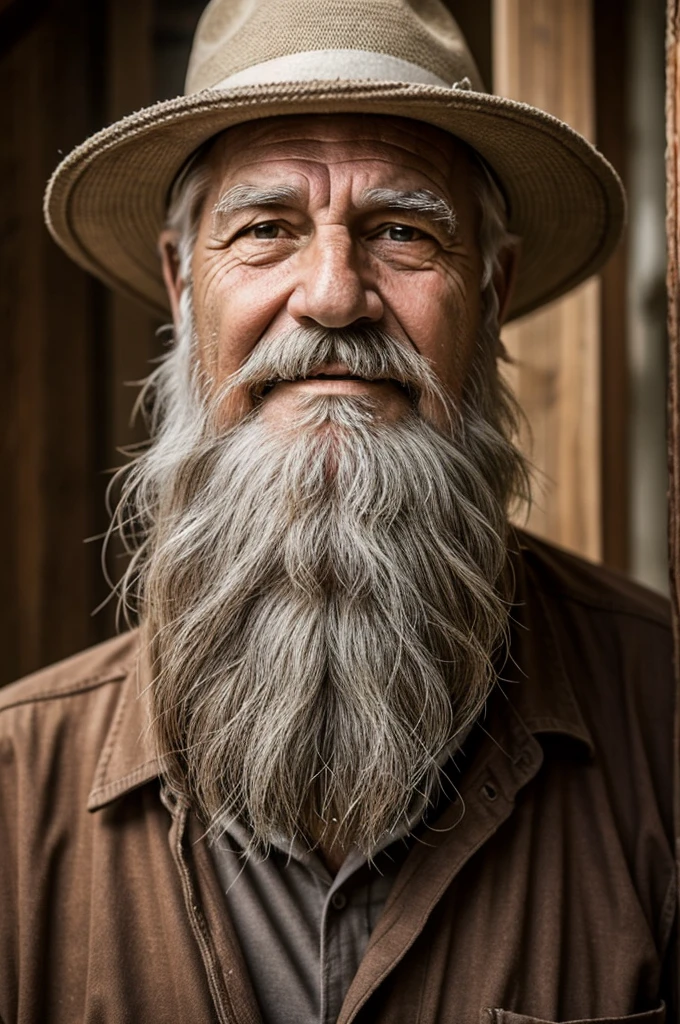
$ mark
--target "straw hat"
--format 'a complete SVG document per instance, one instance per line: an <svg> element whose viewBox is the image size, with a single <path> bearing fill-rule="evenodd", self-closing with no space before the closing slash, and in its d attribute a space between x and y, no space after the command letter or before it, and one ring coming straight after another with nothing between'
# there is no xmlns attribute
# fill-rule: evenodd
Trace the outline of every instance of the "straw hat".
<svg viewBox="0 0 680 1024"><path fill-rule="evenodd" d="M138 299L165 318L168 308L156 247L172 182L191 154L214 135L238 123L276 115L353 112L413 118L447 130L474 148L493 170L508 202L510 230L523 238L522 258L510 316L517 317L566 292L597 270L614 250L624 221L624 194L616 172L586 140L556 118L527 105L487 94L457 23L442 0L211 0L198 25L189 66L185 96L148 107L98 132L63 160L49 182L45 199L45 219L54 238L74 260L113 287Z"/></svg>

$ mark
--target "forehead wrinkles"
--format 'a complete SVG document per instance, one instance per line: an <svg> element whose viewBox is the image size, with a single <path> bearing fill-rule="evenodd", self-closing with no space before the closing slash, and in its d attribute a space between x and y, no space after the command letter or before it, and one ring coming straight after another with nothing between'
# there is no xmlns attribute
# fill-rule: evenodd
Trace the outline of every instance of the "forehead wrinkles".
<svg viewBox="0 0 680 1024"><path fill-rule="evenodd" d="M366 168L361 161L342 161L341 164L354 163L351 174L335 173L339 165L320 162L311 166L287 163L286 172L269 175L258 173L259 165L246 166L238 173L223 178L212 211L215 216L244 209L268 206L290 206L307 210L311 213L327 210L331 218L341 220L351 212L379 208L417 212L422 211L433 220L446 221L449 235L454 236L456 219L448 189L438 176L434 178L421 172L416 175L405 173L410 169L387 167L387 173L375 173L375 161Z"/></svg>
<svg viewBox="0 0 680 1024"><path fill-rule="evenodd" d="M447 196L450 192L448 176L429 166L410 154L405 154L406 159L400 160L376 154L328 153L315 153L306 158L299 155L277 155L267 151L261 159L256 152L235 162L235 166L225 168L219 182L219 195L223 196L236 188L252 186L264 189L282 186L292 193L297 193L302 203L325 204L341 197L357 202L365 191L382 187L411 192L424 190Z"/></svg>
<svg viewBox="0 0 680 1024"><path fill-rule="evenodd" d="M306 164L312 169L325 165L340 167L353 164L367 168L372 163L396 172L419 174L441 187L449 184L451 173L461 156L452 137L438 132L437 144L428 138L429 131L422 134L391 126L382 131L366 131L363 121L359 121L353 133L349 132L347 122L341 126L342 130L330 130L327 124L317 124L313 122L308 125L273 125L257 126L243 139L247 126L238 126L226 132L218 144L219 171L222 178L230 178L242 171L266 173L267 165L282 162Z"/></svg>

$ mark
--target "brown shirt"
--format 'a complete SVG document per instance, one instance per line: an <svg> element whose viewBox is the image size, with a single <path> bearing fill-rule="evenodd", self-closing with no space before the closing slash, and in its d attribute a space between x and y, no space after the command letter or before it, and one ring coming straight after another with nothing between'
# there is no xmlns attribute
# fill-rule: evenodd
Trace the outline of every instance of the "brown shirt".
<svg viewBox="0 0 680 1024"><path fill-rule="evenodd" d="M664 601L623 580L521 535L521 549L512 556L516 584L511 651L484 718L468 739L456 799L424 830L401 867L339 1015L339 1024L457 1024L632 1020L650 1023L675 1021L675 886L672 847L672 684L670 635ZM0 696L0 1018L4 1024L176 1024L180 1021L256 1024L259 1012L209 852L194 814L165 793L147 731L148 711L133 633L9 687Z"/></svg>
<svg viewBox="0 0 680 1024"><path fill-rule="evenodd" d="M455 759L472 726L455 737L440 756L441 778L427 799L421 792L413 797L407 818L396 829L383 835L368 857L352 846L334 877L320 856L299 839L273 841L269 855L243 856L252 835L240 821L228 821L222 838L210 847L232 923L247 965L264 1024L334 1024L400 869L427 816L441 813L454 794L459 773Z"/></svg>

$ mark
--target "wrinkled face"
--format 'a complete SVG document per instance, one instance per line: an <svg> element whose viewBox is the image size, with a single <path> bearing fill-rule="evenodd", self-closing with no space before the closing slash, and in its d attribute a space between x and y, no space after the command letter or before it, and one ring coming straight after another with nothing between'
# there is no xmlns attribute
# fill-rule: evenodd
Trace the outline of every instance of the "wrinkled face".
<svg viewBox="0 0 680 1024"><path fill-rule="evenodd" d="M160 415L153 443L138 462L119 506L119 522L138 509L139 555L127 575L141 596L150 663L154 665L154 730L173 787L187 795L216 836L232 816L249 824L253 848L296 836L336 852L356 844L367 856L409 813L414 795L433 792L443 751L478 715L494 682L493 657L507 624L505 573L508 500L524 483L524 464L510 441L514 408L496 373L498 317L509 288L496 253L500 214L475 196L478 171L461 144L432 128L392 118L331 116L280 119L245 125L222 135L207 154L208 195L202 167L177 192L169 228L160 239L177 328L175 348L154 377ZM496 297L483 281L478 238L482 226ZM190 251L192 211L203 196L196 246ZM185 229L178 270L177 229ZM192 375L197 357L204 371L197 382ZM458 416L445 417L458 397Z"/></svg>
<svg viewBox="0 0 680 1024"><path fill-rule="evenodd" d="M477 240L478 214L472 187L471 167L465 148L448 134L426 125L397 118L337 115L293 117L251 123L226 131L211 151L211 187L204 205L193 260L193 300L201 364L215 387L236 371L253 349L301 325L337 328L375 325L427 358L444 386L455 396L459 394L470 362L479 320L481 261ZM264 393L262 413L273 422L286 422L303 396L318 393L371 395L382 417L393 421L408 409L409 397L396 382L352 379L340 364L324 367L304 380L275 383ZM253 407L254 396L244 393L232 395L223 413L225 422L235 422ZM438 414L435 408L421 411L436 422ZM181 289L181 280L175 286L175 300Z"/></svg>

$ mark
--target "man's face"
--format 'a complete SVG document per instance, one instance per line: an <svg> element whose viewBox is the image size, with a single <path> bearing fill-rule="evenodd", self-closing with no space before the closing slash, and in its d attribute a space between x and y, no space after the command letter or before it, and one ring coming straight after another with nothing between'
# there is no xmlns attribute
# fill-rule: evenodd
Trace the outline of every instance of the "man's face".
<svg viewBox="0 0 680 1024"><path fill-rule="evenodd" d="M154 378L160 415L153 443L139 461L120 509L137 508L147 536L137 572L150 660L156 668L153 691L156 738L175 787L188 793L215 835L231 815L247 821L255 844L265 849L274 838L299 836L330 849L356 844L366 853L408 815L414 793L429 794L449 744L479 714L493 681L492 658L508 621L504 576L507 505L525 478L521 459L512 444L513 407L496 374L497 304L483 275L473 169L463 147L443 133L401 119L342 117L287 118L237 128L222 136L209 152L209 186L191 264L191 290L180 303L184 283L174 266L172 231L162 237L166 274L177 323L175 347ZM192 194L190 185L177 201L186 215ZM194 375L196 355L204 373Z"/></svg>
<svg viewBox="0 0 680 1024"><path fill-rule="evenodd" d="M424 356L451 395L459 396L470 361L479 324L481 260L477 239L478 213L472 190L470 162L464 147L444 131L399 118L334 115L276 119L240 126L226 132L211 151L211 187L203 209L193 261L193 301L200 362L215 387L237 370L253 349L300 326L342 327L375 325ZM341 365L324 368L325 377L277 384L265 397L262 414L272 422L287 421L303 394L370 394L381 417L394 421L408 409L408 397L395 383L348 379ZM223 413L225 423L235 422L251 409L252 399L247 393L232 394ZM422 413L437 421L438 410L423 408Z"/></svg>

